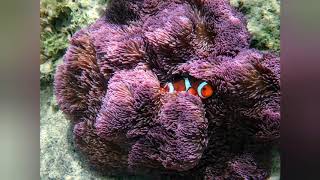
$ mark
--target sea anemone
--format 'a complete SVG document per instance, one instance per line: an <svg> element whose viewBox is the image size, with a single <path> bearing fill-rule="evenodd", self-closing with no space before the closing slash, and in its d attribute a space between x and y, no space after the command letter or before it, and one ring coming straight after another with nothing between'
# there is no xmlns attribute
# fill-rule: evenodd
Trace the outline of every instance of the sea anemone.
<svg viewBox="0 0 320 180"><path fill-rule="evenodd" d="M112 175L127 174L168 175L178 178L205 179L266 179L270 174L271 150L278 145L280 136L280 77L279 56L249 48L250 38L244 17L224 0L172 0L160 1L150 0L126 1L111 1L104 16L88 27L80 30L72 37L62 65L58 67L55 77L55 91L60 109L72 120L75 146L93 168L103 174ZM212 96L204 99L187 92L166 93L160 90L167 82L187 77L208 82L214 89Z"/></svg>

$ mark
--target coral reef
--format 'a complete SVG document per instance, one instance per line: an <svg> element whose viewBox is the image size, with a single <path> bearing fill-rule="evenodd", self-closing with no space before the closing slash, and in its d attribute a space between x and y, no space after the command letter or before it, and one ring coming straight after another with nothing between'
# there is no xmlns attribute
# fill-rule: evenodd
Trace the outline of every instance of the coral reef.
<svg viewBox="0 0 320 180"><path fill-rule="evenodd" d="M205 1L193 0L143 1L111 1L104 15L93 24L74 33L62 64L58 67L55 77L55 91L59 107L71 121L75 146L91 167L101 173L108 175L128 174L169 175L177 179L181 178L202 179L267 179L270 175L272 149L277 146L280 136L280 66L279 57L270 53L250 49L250 37L244 16L230 6L226 0ZM160 91L160 87L167 82L182 77L190 77L208 82L215 88L215 94L207 99L202 99L187 92L169 93Z"/></svg>

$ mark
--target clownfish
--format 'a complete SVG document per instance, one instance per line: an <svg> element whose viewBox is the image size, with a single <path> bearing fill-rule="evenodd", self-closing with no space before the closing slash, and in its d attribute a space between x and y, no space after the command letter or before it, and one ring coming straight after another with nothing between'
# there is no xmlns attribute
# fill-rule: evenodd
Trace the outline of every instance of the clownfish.
<svg viewBox="0 0 320 180"><path fill-rule="evenodd" d="M214 92L213 87L209 84L207 82L198 80L192 81L189 80L189 78L184 78L184 79L173 82L166 83L164 87L165 88L160 89L165 92L172 93L177 92L181 92L185 91L193 95L198 96L203 99L205 99L211 96L212 96L213 92Z"/></svg>

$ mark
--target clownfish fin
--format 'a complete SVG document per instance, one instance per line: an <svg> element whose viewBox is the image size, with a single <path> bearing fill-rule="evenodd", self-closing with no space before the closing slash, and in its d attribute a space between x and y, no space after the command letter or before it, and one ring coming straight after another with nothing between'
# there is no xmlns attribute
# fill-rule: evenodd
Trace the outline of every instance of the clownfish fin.
<svg viewBox="0 0 320 180"><path fill-rule="evenodd" d="M192 87L189 79L188 78L184 78L185 86L185 91L187 91Z"/></svg>
<svg viewBox="0 0 320 180"><path fill-rule="evenodd" d="M169 82L168 85L169 89L169 93L173 93L174 91L174 87L172 82Z"/></svg>

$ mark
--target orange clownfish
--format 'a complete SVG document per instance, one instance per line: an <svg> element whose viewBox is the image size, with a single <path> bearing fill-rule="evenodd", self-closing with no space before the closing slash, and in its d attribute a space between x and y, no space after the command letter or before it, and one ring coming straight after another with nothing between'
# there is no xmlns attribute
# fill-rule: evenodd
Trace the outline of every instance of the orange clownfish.
<svg viewBox="0 0 320 180"><path fill-rule="evenodd" d="M191 81L187 78L185 78L183 79L175 82L171 82L167 83L166 84L162 90L162 91L171 93L178 92L186 91L193 95L201 97L203 99L205 99L213 95L213 87L209 84L207 82L198 80L196 81Z"/></svg>

